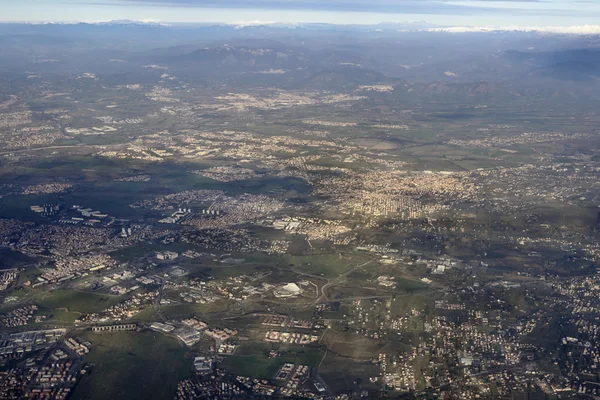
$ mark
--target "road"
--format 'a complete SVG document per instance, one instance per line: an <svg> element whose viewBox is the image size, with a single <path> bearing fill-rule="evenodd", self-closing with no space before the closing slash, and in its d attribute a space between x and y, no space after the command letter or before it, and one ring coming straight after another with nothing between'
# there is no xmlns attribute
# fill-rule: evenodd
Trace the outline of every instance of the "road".
<svg viewBox="0 0 600 400"><path fill-rule="evenodd" d="M318 285L316 285L317 289L317 295L314 301L308 304L301 304L297 310L307 310L322 302L328 302L329 300L326 293L326 288L335 283L339 283L341 279L347 276L356 270L365 266L374 261L375 257L366 262L356 266L335 278L331 279L327 279L323 277L302 272L295 269L278 267L278 268L289 271L290 270L298 275L311 277L322 280L325 279L326 283L319 289ZM386 298L390 295L385 296L376 296L354 297L346 299L335 299L335 301L356 300L363 299ZM283 301L269 300L261 299L261 301L276 304L284 304L290 306L294 306L293 304L289 304Z"/></svg>
<svg viewBox="0 0 600 400"><path fill-rule="evenodd" d="M356 270L365 266L375 260L374 258L366 262L355 267L340 275L336 278L331 280L328 280L326 284L324 284L321 288L321 296L317 298L317 299L313 304L312 306L320 302L323 297L325 301L329 300L326 293L326 288L335 283L339 283L340 280Z"/></svg>
<svg viewBox="0 0 600 400"><path fill-rule="evenodd" d="M157 311L157 314L164 320L162 321L166 321L167 319L162 313L160 309L160 304L163 296L165 281L161 278L157 276L156 276L161 282L158 292L158 294L154 302L153 308Z"/></svg>
<svg viewBox="0 0 600 400"><path fill-rule="evenodd" d="M327 282L319 289L317 284L317 295L314 301L310 303L295 304L284 301L261 299L262 302L274 304L285 305L297 311L301 311L309 309L320 303L324 303L336 301L343 302L361 300L383 299L390 298L392 294L383 295L357 296L331 299L327 296L326 289L332 285L340 282L346 276L376 260L374 258L354 267L335 278L331 279L327 279L321 276L304 273L293 268L275 267L287 271L291 271L298 274L298 275L311 277L323 280L324 278ZM410 292L405 294L396 294L392 296L398 297L411 296ZM436 289L429 292L432 293L443 291L443 288L435 288ZM435 286L432 285L432 290Z"/></svg>

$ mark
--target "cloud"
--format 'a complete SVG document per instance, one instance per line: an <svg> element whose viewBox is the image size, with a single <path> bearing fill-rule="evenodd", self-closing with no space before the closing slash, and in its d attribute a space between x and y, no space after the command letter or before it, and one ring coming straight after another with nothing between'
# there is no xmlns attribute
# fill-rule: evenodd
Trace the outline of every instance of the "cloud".
<svg viewBox="0 0 600 400"><path fill-rule="evenodd" d="M126 2L142 4L157 4L173 6L179 5L205 7L220 4L235 3L240 6L249 7L268 5L283 4L296 7L308 6L316 4L323 4L329 6L335 6L341 8L347 6L351 7L359 4L390 7L402 5L404 3L434 3L438 4L452 2L456 0L352 0L238 0L232 1L222 0L107 0L108 3ZM480 3L478 2L501 3L531 3L552 4L551 0L460 0L465 2ZM579 2L592 2L592 0L582 0Z"/></svg>
<svg viewBox="0 0 600 400"><path fill-rule="evenodd" d="M507 5L511 4L515 5L514 11L520 10L517 6L524 3L537 4L546 4L548 0L462 0L461 4L457 4L452 0L121 0L120 4L161 6L168 7L178 7L228 8L245 9L296 10L331 11L379 12L388 13L459 14L488 12L495 12L494 8L487 6L496 3ZM105 4L116 4L112 1L108 0Z"/></svg>
<svg viewBox="0 0 600 400"><path fill-rule="evenodd" d="M500 31L507 32L530 32L551 33L577 35L600 35L600 25L583 25L579 26L537 26L533 27L515 26L493 27L462 27L458 26L454 27L446 27L425 29L425 31L432 32L465 33L475 33L496 32Z"/></svg>
<svg viewBox="0 0 600 400"><path fill-rule="evenodd" d="M273 25L278 23L275 21L263 21L259 20L245 21L242 20L238 21L234 21L229 24L232 25L236 27L236 28L240 28L256 26Z"/></svg>
<svg viewBox="0 0 600 400"><path fill-rule="evenodd" d="M292 14L300 18L294 22L310 21L315 19L339 22L341 17L331 17L351 13L344 18L360 24L380 18L379 22L386 20L382 15L405 15L414 15L443 26L469 24L465 19L471 18L476 22L501 24L503 19L516 24L529 25L538 25L545 19L549 24L566 25L593 24L595 18L600 18L600 5L589 7L572 0L59 0L68 4L104 6L113 10L128 8L121 11L123 15L132 15L134 10L138 9L146 15L163 18L161 8L168 9L169 21L174 22L188 21L193 9L208 10L220 21L227 20L225 13L229 10L235 11L231 16L231 20L244 19L264 19L289 21ZM269 12L269 16L257 14L262 12ZM204 13L204 21L208 14ZM251 13L244 16L244 12Z"/></svg>
<svg viewBox="0 0 600 400"><path fill-rule="evenodd" d="M516 15L536 17L541 15L548 16L566 17L595 16L593 12L584 14L576 9L552 9L553 1L547 0L88 0L88 4L84 1L79 4L138 6L202 8L221 9L235 9L285 11L312 11L380 13L461 16L490 15Z"/></svg>

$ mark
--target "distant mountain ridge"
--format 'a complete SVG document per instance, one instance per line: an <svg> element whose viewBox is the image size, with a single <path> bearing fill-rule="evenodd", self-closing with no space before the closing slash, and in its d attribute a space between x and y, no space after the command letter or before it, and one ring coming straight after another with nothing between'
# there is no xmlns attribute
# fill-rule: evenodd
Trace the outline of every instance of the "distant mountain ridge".
<svg viewBox="0 0 600 400"><path fill-rule="evenodd" d="M512 51L506 53L506 57L514 61L530 66L531 70L529 75L548 77L563 80L584 81L600 79L600 49L571 49L569 50L563 50L547 52L528 52Z"/></svg>

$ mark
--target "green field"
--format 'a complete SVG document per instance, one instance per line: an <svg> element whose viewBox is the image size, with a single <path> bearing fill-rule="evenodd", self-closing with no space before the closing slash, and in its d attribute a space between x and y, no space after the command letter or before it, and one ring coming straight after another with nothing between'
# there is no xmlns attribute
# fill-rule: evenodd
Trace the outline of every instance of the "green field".
<svg viewBox="0 0 600 400"><path fill-rule="evenodd" d="M73 290L56 290L49 292L42 292L35 295L34 299L36 304L44 308L53 310L60 309L65 309L71 312L90 313L99 312L116 304L122 300L122 296L116 296L104 294L98 294Z"/></svg>
<svg viewBox="0 0 600 400"><path fill-rule="evenodd" d="M42 311L37 314L40 315L46 315L48 318L43 323L49 323L49 322L57 324L71 324L82 314L78 312L69 311L62 309L52 310Z"/></svg>
<svg viewBox="0 0 600 400"><path fill-rule="evenodd" d="M95 333L88 332L77 336L92 343L92 351L84 357L85 361L93 364L92 371L90 375L83 378L74 391L72 399L100 400L109 399L172 399L175 395L177 384L181 379L185 379L191 372L192 360L185 358L186 349L176 341L154 332L133 332Z"/></svg>
<svg viewBox="0 0 600 400"><path fill-rule="evenodd" d="M315 347L278 345L274 345L267 343L250 343L240 347L235 354L226 357L221 366L226 371L237 375L248 376L253 378L266 379L272 379L275 374L282 364L288 362L306 365L314 367L319 364L325 352ZM276 348L280 353L280 357L268 358L269 350Z"/></svg>
<svg viewBox="0 0 600 400"><path fill-rule="evenodd" d="M435 299L435 295L428 293L416 293L403 296L399 296L394 298L391 304L391 311L392 315L410 315L412 310L414 309L419 311L424 309L427 306L432 306Z"/></svg>
<svg viewBox="0 0 600 400"><path fill-rule="evenodd" d="M377 384L371 384L368 379L373 376L377 376L380 372L378 366L369 361L358 362L349 358L338 356L330 352L328 352L319 369L319 375L324 379L328 386L333 392L338 393L344 391L354 391L358 389L378 389Z"/></svg>
<svg viewBox="0 0 600 400"><path fill-rule="evenodd" d="M219 263L214 265L213 272L219 277L236 276L241 273L246 274L251 273L255 270L267 270L271 266L281 271L278 273L272 268L271 280L281 278L283 282L293 278L292 273L315 275L317 277L330 278L334 278L346 273L352 269L372 259L366 254L349 252L341 253L325 253L321 252L312 254L305 252L301 255L294 255L290 254L280 255L270 255L263 253L254 252L254 253L233 254L231 258L243 258L244 262L237 266L232 266ZM211 265L210 260L204 264Z"/></svg>
<svg viewBox="0 0 600 400"><path fill-rule="evenodd" d="M349 271L353 268L370 260L367 255L350 253L351 254L330 254L310 255L294 256L290 255L282 256L282 263L287 266L299 272L320 276L329 277L336 277Z"/></svg>
<svg viewBox="0 0 600 400"><path fill-rule="evenodd" d="M396 290L403 292L412 292L426 290L430 288L428 284L415 280L398 277L395 278L396 286Z"/></svg>
<svg viewBox="0 0 600 400"><path fill-rule="evenodd" d="M376 354L385 346L385 342L356 334L343 332L339 332L332 330L327 330L319 343L327 346L328 350L339 356L355 359L368 360L372 358Z"/></svg>

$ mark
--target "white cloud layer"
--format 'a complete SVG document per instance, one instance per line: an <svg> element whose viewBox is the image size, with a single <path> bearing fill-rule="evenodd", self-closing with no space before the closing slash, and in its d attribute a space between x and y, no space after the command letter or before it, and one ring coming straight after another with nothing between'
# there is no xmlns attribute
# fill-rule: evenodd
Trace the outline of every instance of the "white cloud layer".
<svg viewBox="0 0 600 400"><path fill-rule="evenodd" d="M519 26L491 27L487 26L483 27L451 27L431 28L426 31L433 32L467 33L505 31L506 32L514 31L523 32L532 32L551 33L562 34L585 35L600 35L600 25L582 25L578 26L531 26L533 27Z"/></svg>

